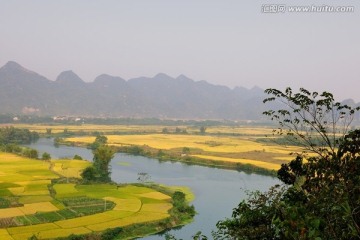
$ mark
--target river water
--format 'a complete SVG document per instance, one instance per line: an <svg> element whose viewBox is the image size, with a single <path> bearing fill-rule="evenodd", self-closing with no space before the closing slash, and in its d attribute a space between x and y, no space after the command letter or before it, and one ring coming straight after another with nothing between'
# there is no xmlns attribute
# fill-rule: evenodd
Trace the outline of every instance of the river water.
<svg viewBox="0 0 360 240"><path fill-rule="evenodd" d="M211 231L216 229L216 223L221 220L227 217L231 217L232 209L237 206L240 201L246 198L245 190L258 190L265 191L271 186L280 182L277 179L272 177L255 174L248 174L232 170L228 170L192 165L188 165L177 162L163 162L145 157L139 156L132 156L121 153L117 153L111 163L112 171L112 180L121 183L132 183L137 182L138 172L145 172L149 174L152 181L168 185L185 186L189 186L195 195L195 199L192 203L198 213L195 217L193 222L179 229L170 231L170 233L178 238L187 239L191 239L192 235L199 231L211 238ZM41 139L38 141L28 146L38 150L40 155L44 152L50 153L53 159L62 158L68 158L72 159L75 154L77 154L88 160L92 160L92 152L88 149L77 147L71 147L65 146L55 147L52 139ZM164 239L164 236L155 235L142 238L149 240Z"/></svg>

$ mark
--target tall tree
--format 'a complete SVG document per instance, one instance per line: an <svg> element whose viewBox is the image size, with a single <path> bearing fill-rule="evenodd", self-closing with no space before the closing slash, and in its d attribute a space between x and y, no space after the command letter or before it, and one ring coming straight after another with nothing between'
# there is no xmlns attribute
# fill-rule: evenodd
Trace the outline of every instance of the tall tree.
<svg viewBox="0 0 360 240"><path fill-rule="evenodd" d="M109 166L111 160L114 156L115 153L112 148L106 145L101 145L93 151L94 156L93 159L93 165L99 175L99 180L104 181L110 181L110 176L111 172Z"/></svg>
<svg viewBox="0 0 360 240"><path fill-rule="evenodd" d="M108 140L106 136L104 135L97 135L94 142L89 145L90 148L94 150L98 148L98 147L103 145L106 144L107 144L107 140Z"/></svg>
<svg viewBox="0 0 360 240"><path fill-rule="evenodd" d="M111 161L114 156L115 152L112 148L106 145L107 141L107 137L103 135L98 135L95 140L90 146L93 150L93 165L88 167L82 172L82 176L85 181L107 182L111 181L110 175L111 173L109 165Z"/></svg>

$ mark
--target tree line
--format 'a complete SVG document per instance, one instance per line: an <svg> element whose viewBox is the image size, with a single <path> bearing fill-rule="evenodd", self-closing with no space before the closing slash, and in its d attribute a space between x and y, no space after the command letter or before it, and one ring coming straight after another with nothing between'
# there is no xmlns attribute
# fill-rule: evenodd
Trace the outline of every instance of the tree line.
<svg viewBox="0 0 360 240"><path fill-rule="evenodd" d="M12 127L6 127L0 128L0 145L11 144L29 144L39 139L39 134L36 132L32 132L27 129L23 129L15 128L11 126Z"/></svg>
<svg viewBox="0 0 360 240"><path fill-rule="evenodd" d="M0 129L0 151L12 153L22 156L34 159L38 159L40 158L39 154L37 150L22 146L19 144L29 144L39 139L39 134L36 132L32 132L27 129L22 129L11 127L4 127ZM42 160L50 160L51 158L50 153L44 152L41 157Z"/></svg>

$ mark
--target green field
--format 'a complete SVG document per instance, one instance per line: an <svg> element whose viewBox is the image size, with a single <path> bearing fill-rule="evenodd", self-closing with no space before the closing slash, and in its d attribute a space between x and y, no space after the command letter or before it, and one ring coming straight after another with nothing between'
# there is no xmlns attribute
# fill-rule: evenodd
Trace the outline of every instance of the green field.
<svg viewBox="0 0 360 240"><path fill-rule="evenodd" d="M71 234L85 234L102 231L109 228L122 227L142 223L158 221L170 217L169 210L173 207L170 196L148 187L128 185L102 184L81 185L73 183L52 183L52 181L63 177L78 177L79 171L88 165L87 161L57 160L49 162L38 160L33 160L7 153L0 153L0 232L0 239L24 240L34 235L39 239L46 239L69 236Z"/></svg>

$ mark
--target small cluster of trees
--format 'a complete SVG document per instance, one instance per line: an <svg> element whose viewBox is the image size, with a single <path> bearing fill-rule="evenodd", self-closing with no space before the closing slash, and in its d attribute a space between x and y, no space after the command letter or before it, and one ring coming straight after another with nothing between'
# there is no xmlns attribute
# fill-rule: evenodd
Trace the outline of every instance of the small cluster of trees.
<svg viewBox="0 0 360 240"><path fill-rule="evenodd" d="M28 144L35 141L39 138L39 134L35 132L32 132L27 129L22 129L11 127L4 127L0 129L0 151L11 153L14 153L18 155L34 159L39 159L39 154L37 150L26 147L19 146L19 144ZM50 153L44 152L41 157L42 160L50 160L51 158Z"/></svg>
<svg viewBox="0 0 360 240"><path fill-rule="evenodd" d="M110 176L111 170L109 165L111 160L114 156L115 152L112 148L107 145L107 136L99 135L91 145L91 147L93 150L93 164L85 169L84 170L81 175L84 180L88 182L110 182L111 180Z"/></svg>
<svg viewBox="0 0 360 240"><path fill-rule="evenodd" d="M32 132L27 129L22 129L11 127L2 127L4 128L0 128L0 145L13 144L30 144L30 143L39 139L39 134L35 132Z"/></svg>
<svg viewBox="0 0 360 240"><path fill-rule="evenodd" d="M182 128L176 127L173 133L178 134L187 134L187 132L186 128L180 129ZM169 129L166 127L165 126L162 130L163 135L164 134L166 134L170 133Z"/></svg>
<svg viewBox="0 0 360 240"><path fill-rule="evenodd" d="M8 144L0 146L0 151L11 153L12 153L29 158L35 159L39 159L39 152L35 149L20 146L16 144ZM41 159L44 160L49 160L51 159L51 155L49 153L45 152L41 155Z"/></svg>

